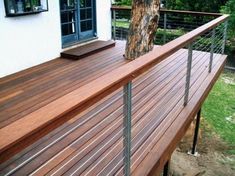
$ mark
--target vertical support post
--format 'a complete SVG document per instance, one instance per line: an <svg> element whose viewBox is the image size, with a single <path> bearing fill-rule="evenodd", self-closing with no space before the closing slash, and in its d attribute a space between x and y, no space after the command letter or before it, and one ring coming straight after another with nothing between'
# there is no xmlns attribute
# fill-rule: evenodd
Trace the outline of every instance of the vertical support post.
<svg viewBox="0 0 235 176"><path fill-rule="evenodd" d="M215 44L215 27L212 31L211 42L212 40L211 45L210 56L209 69L209 73L211 73L213 61L214 52Z"/></svg>
<svg viewBox="0 0 235 176"><path fill-rule="evenodd" d="M130 80L124 87L124 117L123 124L124 128L123 133L124 154L124 175L126 176L130 176L131 160L131 125L132 107L132 83Z"/></svg>
<svg viewBox="0 0 235 176"><path fill-rule="evenodd" d="M186 106L188 102L189 91L190 85L191 71L192 63L193 49L193 45L194 44L190 43L188 49L188 56L187 67L186 80L185 91L184 102L184 106Z"/></svg>
<svg viewBox="0 0 235 176"><path fill-rule="evenodd" d="M163 176L168 176L169 174L169 162L171 161L167 161L167 162L164 166L163 172Z"/></svg>
<svg viewBox="0 0 235 176"><path fill-rule="evenodd" d="M193 143L191 154L194 155L196 155L196 149L198 138L199 129L200 125L201 112L201 108L197 114L196 121L196 122L194 134Z"/></svg>
<svg viewBox="0 0 235 176"><path fill-rule="evenodd" d="M228 21L227 19L224 23L224 27L223 36L222 51L222 55L223 53L224 55L226 42L227 36L227 31L228 25Z"/></svg>
<svg viewBox="0 0 235 176"><path fill-rule="evenodd" d="M113 9L113 23L112 21L113 27L113 39L116 40L116 11L117 10Z"/></svg>
<svg viewBox="0 0 235 176"><path fill-rule="evenodd" d="M164 12L164 29L163 42L165 45L166 41L166 36L167 22L167 14L168 13Z"/></svg>

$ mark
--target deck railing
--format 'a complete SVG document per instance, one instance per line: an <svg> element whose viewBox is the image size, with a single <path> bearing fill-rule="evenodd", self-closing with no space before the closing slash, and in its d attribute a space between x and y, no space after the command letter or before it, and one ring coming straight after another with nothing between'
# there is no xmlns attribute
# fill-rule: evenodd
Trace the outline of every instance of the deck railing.
<svg viewBox="0 0 235 176"><path fill-rule="evenodd" d="M213 58L215 57L214 53L223 53L226 37L226 31L228 15L221 15L201 26L155 49L147 54L116 69L87 84L56 100L44 107L24 117L19 124L10 125L0 131L3 134L7 135L9 131L15 136L10 136L5 140L0 142L1 157L8 157L12 155L11 150L19 146L18 143L25 147L29 142L35 140L34 133L37 136L45 135L45 133L51 131L72 118L74 113L78 113L83 111L102 99L106 98L118 90L123 88L123 93L118 95L112 102L113 103L123 98L123 104L116 111L123 110L123 125L110 140L114 140L121 135L123 136L123 145L121 145L123 154L123 164L119 162L112 168L114 169L123 165L124 174L129 176L131 171L131 156L133 152L131 148L135 148L139 141L135 141L135 146L132 146L132 124L133 102L132 104L133 97L132 92L134 85L132 88L132 81L140 75L178 51L182 49L181 56L185 55L188 59L185 89L185 98L184 105L186 106L188 102L189 89L190 85L191 73L192 59L198 57L203 57L210 54L210 63L208 63L208 72L210 72L212 68ZM30 128L26 128L22 127L22 124L29 124L30 120ZM202 48L201 43L202 41L208 44ZM206 51L198 54L197 50L201 50ZM121 147L118 142L117 146ZM32 156L30 159L34 159ZM67 113L68 115L64 118Z"/></svg>
<svg viewBox="0 0 235 176"><path fill-rule="evenodd" d="M212 13L199 12L185 11L173 10L161 9L160 12L160 17L158 27L158 29L156 33L155 44L161 45L173 40L183 35L188 32L193 30L206 23L216 18L222 14ZM131 9L130 7L114 6L111 8L112 12L112 33L113 39L121 40L125 40L128 34L129 22L130 24Z"/></svg>

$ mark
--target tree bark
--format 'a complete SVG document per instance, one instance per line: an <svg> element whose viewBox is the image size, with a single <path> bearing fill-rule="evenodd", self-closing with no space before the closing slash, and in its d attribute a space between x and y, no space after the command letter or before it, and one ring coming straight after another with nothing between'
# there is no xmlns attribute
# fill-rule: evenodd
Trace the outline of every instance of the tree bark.
<svg viewBox="0 0 235 176"><path fill-rule="evenodd" d="M160 0L133 0L132 7L132 14L131 21L129 29L129 34L127 40L125 54L125 58L131 60L133 60L138 57L152 50L154 45L154 41L155 33L157 29L158 21L160 16L159 12L160 8Z"/></svg>

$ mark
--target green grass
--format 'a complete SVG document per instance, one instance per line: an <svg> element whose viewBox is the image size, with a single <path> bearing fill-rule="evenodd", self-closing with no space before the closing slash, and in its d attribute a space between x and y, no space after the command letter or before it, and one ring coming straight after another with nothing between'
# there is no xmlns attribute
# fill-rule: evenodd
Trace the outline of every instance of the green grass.
<svg viewBox="0 0 235 176"><path fill-rule="evenodd" d="M231 154L235 154L235 73L223 73L215 85L213 89L209 95L203 106L203 116L205 120L216 134L217 134L230 146L231 150L227 151L227 152Z"/></svg>
<svg viewBox="0 0 235 176"><path fill-rule="evenodd" d="M116 27L130 28L129 27L129 23L130 25L129 21L116 21ZM114 22L113 21L113 23L114 23Z"/></svg>

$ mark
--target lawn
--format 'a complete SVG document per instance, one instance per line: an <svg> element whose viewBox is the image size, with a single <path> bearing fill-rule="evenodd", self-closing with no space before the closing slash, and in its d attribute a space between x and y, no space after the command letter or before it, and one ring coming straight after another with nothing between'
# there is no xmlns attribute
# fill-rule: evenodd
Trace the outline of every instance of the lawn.
<svg viewBox="0 0 235 176"><path fill-rule="evenodd" d="M213 88L213 89L209 95L203 106L203 111L202 109L203 116L205 120L216 134L218 134L221 139L228 145L230 149L227 152L231 154L235 154L235 73L224 72L221 76Z"/></svg>

